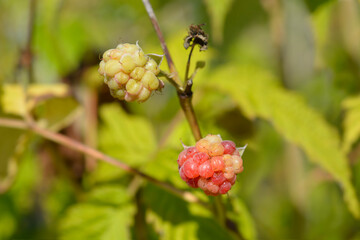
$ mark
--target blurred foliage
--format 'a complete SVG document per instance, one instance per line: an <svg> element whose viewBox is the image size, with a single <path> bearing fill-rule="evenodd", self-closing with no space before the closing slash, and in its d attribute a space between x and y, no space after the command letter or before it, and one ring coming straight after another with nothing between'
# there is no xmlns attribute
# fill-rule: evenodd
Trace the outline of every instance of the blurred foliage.
<svg viewBox="0 0 360 240"><path fill-rule="evenodd" d="M153 5L170 51L181 77L185 71L188 52L182 48L188 25L205 23L204 29L209 33L209 46L206 52L194 51L190 73L194 70L197 61L206 61L205 67L197 72L193 87L194 94L193 101L203 134L212 133L234 141L240 146L249 145L243 156L245 169L228 195L223 196L227 214L245 239L359 239L360 153L360 1L304 0L216 1L212 0L180 1L153 0ZM94 147L160 180L189 191L210 204L215 200L196 189L191 189L179 178L176 159L183 146L195 144L190 129L181 112L175 90L167 82L163 91L155 94L145 103L121 103L111 98L96 70L102 52L122 42L138 42L146 53L162 54L160 45L141 1L110 0L98 1L71 1L53 0L44 2L0 0L0 117L19 119L31 116L39 125L84 142L89 138L95 139ZM95 161L45 140L27 131L0 127L0 239L229 239L233 237L208 210L194 203L189 203L154 185L100 161ZM36 2L33 34L30 41L28 23L30 4ZM30 42L33 62L29 65L26 46ZM167 71L165 58L160 68ZM28 70L32 70L33 78L29 78Z"/></svg>

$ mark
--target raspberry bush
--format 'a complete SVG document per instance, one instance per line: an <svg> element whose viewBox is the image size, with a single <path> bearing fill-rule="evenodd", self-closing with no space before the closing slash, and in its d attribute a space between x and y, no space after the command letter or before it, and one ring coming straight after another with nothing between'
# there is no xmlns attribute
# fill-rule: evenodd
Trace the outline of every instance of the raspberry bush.
<svg viewBox="0 0 360 240"><path fill-rule="evenodd" d="M210 134L197 142L195 146L185 148L179 155L177 162L178 164L180 177L192 188L201 188L207 195L214 196L227 193L236 182L236 174L243 172L243 161L238 150L234 142L227 140L223 141L220 136Z"/></svg>

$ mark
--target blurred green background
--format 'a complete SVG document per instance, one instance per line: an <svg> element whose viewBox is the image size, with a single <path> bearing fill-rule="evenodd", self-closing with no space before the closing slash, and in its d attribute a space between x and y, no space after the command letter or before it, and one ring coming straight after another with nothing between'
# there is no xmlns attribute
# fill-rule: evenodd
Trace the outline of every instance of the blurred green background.
<svg viewBox="0 0 360 240"><path fill-rule="evenodd" d="M194 105L203 134L221 134L222 138L232 140L239 146L249 144L243 156L245 171L238 176L237 182L229 194L223 197L228 217L234 221L244 239L360 239L359 202L360 180L360 1L350 0L260 0L256 1L234 0L152 0L153 6L178 71L183 78L188 52L182 46L189 25L205 23L204 29L209 35L209 46L206 52L194 51L192 72L196 61L205 61L207 66L199 71L194 81ZM215 201L212 197L206 197L199 189L189 189L177 174L177 155L182 149L181 141L188 145L195 143L190 130L182 114L174 88L167 82L162 93L156 93L145 103L123 103L111 98L97 71L97 66L104 51L122 42L139 43L145 53L162 54L161 47L141 1L113 0L79 0L75 1L57 0L0 0L0 117L22 119L28 110L39 125L61 133L100 150L161 180L190 191L205 201ZM43 139L27 131L0 127L0 239L231 239L230 233L220 226L209 211L195 204L188 203L146 181L125 172ZM165 60L160 67L167 71ZM32 14L34 24L28 24Z"/></svg>

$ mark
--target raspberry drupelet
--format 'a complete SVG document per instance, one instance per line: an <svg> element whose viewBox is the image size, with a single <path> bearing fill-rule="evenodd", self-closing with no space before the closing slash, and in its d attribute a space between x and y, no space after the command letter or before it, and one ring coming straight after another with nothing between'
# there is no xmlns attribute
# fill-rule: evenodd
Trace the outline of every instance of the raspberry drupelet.
<svg viewBox="0 0 360 240"><path fill-rule="evenodd" d="M207 195L214 196L227 193L236 182L236 174L243 172L243 162L241 155L234 142L227 140L223 141L219 135L213 135L209 134L204 138L198 141L195 146L187 147L180 153L177 161L178 163L180 176L190 187L197 188L201 188Z"/></svg>

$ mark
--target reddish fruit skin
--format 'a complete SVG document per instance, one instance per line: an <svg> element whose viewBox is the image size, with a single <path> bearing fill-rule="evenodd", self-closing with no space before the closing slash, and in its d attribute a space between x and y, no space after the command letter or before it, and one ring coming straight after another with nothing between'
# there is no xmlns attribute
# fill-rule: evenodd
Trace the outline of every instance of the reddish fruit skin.
<svg viewBox="0 0 360 240"><path fill-rule="evenodd" d="M221 157L223 156L216 156L211 158L211 165L212 169L216 172L217 171L222 171L224 168L225 167L223 158Z"/></svg>
<svg viewBox="0 0 360 240"><path fill-rule="evenodd" d="M231 188L231 186L232 186L230 182L226 181L220 186L219 191L220 194L224 194L228 192Z"/></svg>
<svg viewBox="0 0 360 240"><path fill-rule="evenodd" d="M236 182L236 174L240 173L243 169L243 161L238 150L237 150L234 142L226 140L224 142L219 135L208 135L208 136L198 141L195 146L187 147L180 153L177 161L178 163L180 177L192 188L201 188L204 192L206 194L210 196L215 196L227 193Z"/></svg>
<svg viewBox="0 0 360 240"><path fill-rule="evenodd" d="M184 163L182 167L185 174L188 178L195 178L199 176L199 174L198 165L192 160L194 159L189 159Z"/></svg>
<svg viewBox="0 0 360 240"><path fill-rule="evenodd" d="M208 154L204 152L198 152L193 155L193 159L196 164L200 165L206 161L210 159L208 158L210 158Z"/></svg>
<svg viewBox="0 0 360 240"><path fill-rule="evenodd" d="M195 147L187 147L189 148L185 148L179 155L177 162L180 167L184 164L186 160L190 158L195 154L197 153Z"/></svg>
<svg viewBox="0 0 360 240"><path fill-rule="evenodd" d="M221 144L223 145L224 149L224 154L233 154L236 149L236 146L234 142L233 141L225 140L226 141L222 141Z"/></svg>
<svg viewBox="0 0 360 240"><path fill-rule="evenodd" d="M231 184L232 185L234 185L236 181L237 176L235 174L233 178L228 180Z"/></svg>
<svg viewBox="0 0 360 240"><path fill-rule="evenodd" d="M212 178L211 179L211 180L214 184L219 186L224 182L227 180L224 176L223 173L224 172L215 172Z"/></svg>
<svg viewBox="0 0 360 240"><path fill-rule="evenodd" d="M189 180L186 176L184 172L184 170L182 166L179 170L179 172L180 176L183 181L188 181Z"/></svg>
<svg viewBox="0 0 360 240"><path fill-rule="evenodd" d="M198 171L201 177L206 178L207 178L211 177L214 173L213 169L212 169L210 161L209 160L200 165L198 169L200 170Z"/></svg>
<svg viewBox="0 0 360 240"><path fill-rule="evenodd" d="M198 181L200 177L195 177L197 178L189 179L187 182L187 183L190 187L194 188L198 188Z"/></svg>

